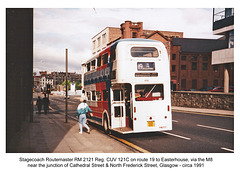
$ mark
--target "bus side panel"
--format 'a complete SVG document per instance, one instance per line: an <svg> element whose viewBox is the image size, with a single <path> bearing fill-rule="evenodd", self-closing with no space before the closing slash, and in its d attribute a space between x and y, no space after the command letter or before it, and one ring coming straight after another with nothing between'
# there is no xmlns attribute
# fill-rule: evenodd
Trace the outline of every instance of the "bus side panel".
<svg viewBox="0 0 240 174"><path fill-rule="evenodd" d="M91 108L93 112L94 117L95 117L99 118L96 120L102 123L102 118L104 111L107 111L108 113L108 105L107 101L98 101L96 106L91 106Z"/></svg>
<svg viewBox="0 0 240 174"><path fill-rule="evenodd" d="M103 92L105 90L109 90L105 88L107 87L105 86L108 86L106 82L99 82L101 83L96 83L95 85L96 91L101 92L101 98L102 100L100 101L88 101L89 105L91 108L93 112L93 117L92 119L94 120L102 123L103 116L104 112L108 112L106 113L110 114L109 105L109 95L105 101L103 101Z"/></svg>

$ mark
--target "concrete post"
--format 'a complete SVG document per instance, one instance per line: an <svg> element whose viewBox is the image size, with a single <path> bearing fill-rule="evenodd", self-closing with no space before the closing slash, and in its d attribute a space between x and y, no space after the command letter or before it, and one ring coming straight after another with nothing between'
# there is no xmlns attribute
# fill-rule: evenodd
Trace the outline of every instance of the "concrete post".
<svg viewBox="0 0 240 174"><path fill-rule="evenodd" d="M224 68L224 93L229 93L229 78L228 65L225 65Z"/></svg>

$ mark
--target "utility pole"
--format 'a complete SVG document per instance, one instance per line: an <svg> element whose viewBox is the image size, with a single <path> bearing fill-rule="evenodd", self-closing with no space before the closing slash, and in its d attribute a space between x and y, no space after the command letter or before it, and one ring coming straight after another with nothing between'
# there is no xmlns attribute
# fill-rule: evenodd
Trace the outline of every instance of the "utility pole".
<svg viewBox="0 0 240 174"><path fill-rule="evenodd" d="M66 103L65 118L65 122L68 123L68 49L66 49L66 97L65 95L66 100L65 98Z"/></svg>

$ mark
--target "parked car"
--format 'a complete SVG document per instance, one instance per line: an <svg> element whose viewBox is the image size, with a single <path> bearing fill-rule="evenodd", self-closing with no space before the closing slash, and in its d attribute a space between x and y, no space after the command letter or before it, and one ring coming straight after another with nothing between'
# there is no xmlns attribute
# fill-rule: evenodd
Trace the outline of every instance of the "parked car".
<svg viewBox="0 0 240 174"><path fill-rule="evenodd" d="M224 88L222 87L216 87L211 90L207 90L210 92L224 92Z"/></svg>
<svg viewBox="0 0 240 174"><path fill-rule="evenodd" d="M208 91L213 89L214 88L216 87L212 86L210 87L204 87L199 90L202 91Z"/></svg>
<svg viewBox="0 0 240 174"><path fill-rule="evenodd" d="M229 92L234 92L234 86L229 86Z"/></svg>

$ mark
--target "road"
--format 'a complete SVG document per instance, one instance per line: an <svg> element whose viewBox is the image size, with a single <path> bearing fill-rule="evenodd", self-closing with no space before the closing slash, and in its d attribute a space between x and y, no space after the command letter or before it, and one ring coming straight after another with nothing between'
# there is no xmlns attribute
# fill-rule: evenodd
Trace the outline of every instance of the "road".
<svg viewBox="0 0 240 174"><path fill-rule="evenodd" d="M234 149L234 120L232 116L225 116L210 114L188 113L176 111L172 111L173 121L173 130L164 132L145 133L137 134L121 135L114 133L114 136L118 137L127 141L128 142L146 150L153 153L222 153L226 152L231 153ZM50 96L51 108L50 112L65 113L65 100L63 96ZM76 108L79 103L79 99L74 99L70 97L68 104L68 113L71 117L76 115Z"/></svg>

